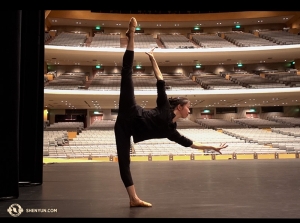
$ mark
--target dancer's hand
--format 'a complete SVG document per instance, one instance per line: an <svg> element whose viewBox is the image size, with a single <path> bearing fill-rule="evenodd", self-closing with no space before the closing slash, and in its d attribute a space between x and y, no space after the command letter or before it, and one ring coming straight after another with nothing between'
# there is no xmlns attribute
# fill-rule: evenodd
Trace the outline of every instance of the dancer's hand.
<svg viewBox="0 0 300 223"><path fill-rule="evenodd" d="M149 52L145 52L149 57L154 58L153 52L155 48L159 48L157 47L153 47Z"/></svg>
<svg viewBox="0 0 300 223"><path fill-rule="evenodd" d="M216 148L212 149L220 154L222 154L220 151L221 149L226 148L229 146L225 143L221 143L219 147L214 147Z"/></svg>
<svg viewBox="0 0 300 223"><path fill-rule="evenodd" d="M220 150L225 148L229 146L225 143L221 143L219 147L215 147L211 146L203 145L201 143L197 142L193 142L193 145L192 143L191 148L205 150L213 150L219 153L219 154L223 154L220 151Z"/></svg>

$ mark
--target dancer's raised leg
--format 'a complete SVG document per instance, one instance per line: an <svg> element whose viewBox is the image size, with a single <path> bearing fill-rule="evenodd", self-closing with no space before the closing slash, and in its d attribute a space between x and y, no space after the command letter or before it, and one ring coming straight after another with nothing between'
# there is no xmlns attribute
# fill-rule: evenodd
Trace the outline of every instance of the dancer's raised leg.
<svg viewBox="0 0 300 223"><path fill-rule="evenodd" d="M152 204L149 203L141 200L137 195L136 193L134 184L131 185L126 187L127 192L130 200L130 207L152 207ZM134 36L136 25L137 27L137 22L135 18L133 16L130 20L128 30L126 31L126 35L128 39L127 48L126 48L127 50L134 51Z"/></svg>

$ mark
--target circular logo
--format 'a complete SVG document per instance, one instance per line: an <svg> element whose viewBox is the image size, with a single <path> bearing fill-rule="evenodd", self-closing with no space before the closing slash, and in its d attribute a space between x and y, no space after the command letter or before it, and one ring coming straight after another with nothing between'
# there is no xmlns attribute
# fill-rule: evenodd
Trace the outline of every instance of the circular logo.
<svg viewBox="0 0 300 223"><path fill-rule="evenodd" d="M12 206L11 204L7 210L10 215L14 217L17 217L24 211L22 207L18 204L12 204Z"/></svg>

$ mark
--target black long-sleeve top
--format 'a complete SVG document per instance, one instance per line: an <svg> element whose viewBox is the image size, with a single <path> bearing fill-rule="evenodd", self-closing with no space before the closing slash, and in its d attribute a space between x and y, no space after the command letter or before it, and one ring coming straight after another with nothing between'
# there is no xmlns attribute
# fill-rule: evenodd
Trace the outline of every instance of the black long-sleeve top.
<svg viewBox="0 0 300 223"><path fill-rule="evenodd" d="M136 113L133 120L132 126L133 140L135 143L146 140L156 138L166 138L179 144L185 147L190 147L193 142L189 139L181 134L176 130L177 126L177 123L172 121L175 115L172 109L171 109L165 89L165 80L158 80L156 84L157 88L157 102L156 100L157 107L153 109L149 110L145 110L140 106L136 106Z"/></svg>

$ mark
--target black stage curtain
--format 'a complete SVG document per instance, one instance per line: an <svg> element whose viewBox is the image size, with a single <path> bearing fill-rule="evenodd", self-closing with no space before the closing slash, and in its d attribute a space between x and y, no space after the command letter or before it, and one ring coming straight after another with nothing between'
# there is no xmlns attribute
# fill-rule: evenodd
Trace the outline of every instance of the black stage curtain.
<svg viewBox="0 0 300 223"><path fill-rule="evenodd" d="M20 119L19 126L20 131L19 140L19 184L39 185L42 184L43 176L43 124L44 88L44 49L45 15L44 10L22 10L21 23L21 58L20 81L20 109L19 115Z"/></svg>
<svg viewBox="0 0 300 223"><path fill-rule="evenodd" d="M0 157L0 199L4 199L19 198L19 167L18 160L19 138L19 112L20 90L20 63L21 57L20 53L21 23L21 10L12 11L5 10L0 13L1 22L4 21L1 27L3 31L0 37L2 45L2 64L1 69L2 77L1 98L3 107L1 107L1 123L2 131Z"/></svg>

